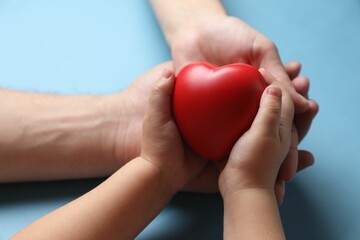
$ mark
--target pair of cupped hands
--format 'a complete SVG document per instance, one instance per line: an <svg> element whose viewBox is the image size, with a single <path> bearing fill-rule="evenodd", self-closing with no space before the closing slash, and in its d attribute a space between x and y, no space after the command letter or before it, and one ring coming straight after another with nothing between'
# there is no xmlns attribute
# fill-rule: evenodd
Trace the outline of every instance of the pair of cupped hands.
<svg viewBox="0 0 360 240"><path fill-rule="evenodd" d="M161 169L167 182L175 191L182 190L202 192L212 192L220 190L223 195L234 185L239 188L260 187L274 189L278 203L282 202L285 192L285 182L292 180L297 172L313 164L314 158L310 152L303 150L298 150L298 145L307 133L319 107L316 102L308 99L309 81L307 77L299 76L302 65L298 62L290 62L286 64L282 64L276 47L271 41L239 19L227 17L201 28L187 29L187 34L177 39L172 46L172 54L174 61L159 65L135 80L125 92L127 100L126 108L130 111L126 140L122 147L121 158L130 159L140 154L145 159L151 162ZM214 162L203 159L191 150L182 139L171 113L171 96L174 85L174 75L186 64L198 61L205 61L219 66L237 62L249 64L258 67L269 85L263 94L258 113L251 127L238 141L233 148L229 157L226 161Z"/></svg>

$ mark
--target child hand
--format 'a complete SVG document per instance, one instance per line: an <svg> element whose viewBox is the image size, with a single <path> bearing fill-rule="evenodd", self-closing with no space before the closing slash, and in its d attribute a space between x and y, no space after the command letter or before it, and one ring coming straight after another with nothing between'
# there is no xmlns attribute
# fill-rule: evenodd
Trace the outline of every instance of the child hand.
<svg viewBox="0 0 360 240"><path fill-rule="evenodd" d="M290 95L285 86L268 73L264 72L264 76L268 82L273 82L265 90L262 96L259 109L251 127L237 142L233 148L228 161L219 178L219 185L220 191L223 197L230 193L252 188L274 189L280 167L288 152L290 147L292 126L294 111L294 106Z"/></svg>
<svg viewBox="0 0 360 240"><path fill-rule="evenodd" d="M165 70L162 76L152 91L150 95L148 106L145 116L143 126L143 142L141 152L141 157L150 163L158 169L164 181L166 181L172 191L176 192L182 188L201 172L205 168L206 162L204 159L196 158L189 158L186 152L180 135L171 112L171 98L175 82L175 78L172 72Z"/></svg>

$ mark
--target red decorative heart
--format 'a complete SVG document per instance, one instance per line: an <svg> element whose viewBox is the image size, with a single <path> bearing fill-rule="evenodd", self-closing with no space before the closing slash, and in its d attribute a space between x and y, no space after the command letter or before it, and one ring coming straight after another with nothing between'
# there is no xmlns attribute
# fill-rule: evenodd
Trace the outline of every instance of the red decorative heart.
<svg viewBox="0 0 360 240"><path fill-rule="evenodd" d="M196 152L203 157L210 160L220 160L228 157L232 148L241 135L250 127L259 107L260 98L266 86L266 82L260 72L255 68L246 64L232 64L219 67L214 66L207 63L200 62L187 65L177 74L173 97L173 111L175 120L182 135L189 146Z"/></svg>

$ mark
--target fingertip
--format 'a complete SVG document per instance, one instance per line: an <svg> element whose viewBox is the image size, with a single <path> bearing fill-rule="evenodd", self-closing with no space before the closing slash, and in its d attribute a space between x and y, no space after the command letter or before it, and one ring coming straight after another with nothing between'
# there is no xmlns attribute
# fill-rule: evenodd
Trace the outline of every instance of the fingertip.
<svg viewBox="0 0 360 240"><path fill-rule="evenodd" d="M315 161L315 159L312 153L304 150L300 150L298 154L299 154L299 160L297 170L297 172L302 171L302 170L311 166L314 165Z"/></svg>
<svg viewBox="0 0 360 240"><path fill-rule="evenodd" d="M299 74L301 70L301 63L297 61L291 61L285 64L284 63L284 68L290 79L292 79L296 78Z"/></svg>
<svg viewBox="0 0 360 240"><path fill-rule="evenodd" d="M172 91L174 86L175 81L175 77L173 72L166 68L165 68L162 73L160 78L157 84L156 88L167 93L167 94L171 94Z"/></svg>
<svg viewBox="0 0 360 240"><path fill-rule="evenodd" d="M264 107L266 108L270 108L273 110L281 110L281 106L282 100L281 102L282 94L282 88L273 84L268 86L267 87L264 91L260 104L260 108Z"/></svg>
<svg viewBox="0 0 360 240"><path fill-rule="evenodd" d="M170 69L164 68L163 72L162 73L161 77L166 79L170 78L173 74L172 71L168 70Z"/></svg>
<svg viewBox="0 0 360 240"><path fill-rule="evenodd" d="M285 64L284 67L287 67L294 70L300 71L302 67L302 66L301 62L294 60L292 61L290 61Z"/></svg>
<svg viewBox="0 0 360 240"><path fill-rule="evenodd" d="M149 97L145 120L144 122L152 124L153 128L160 125L171 118L171 96L174 86L175 78L173 72L165 68L160 76L158 81L154 87L153 87Z"/></svg>
<svg viewBox="0 0 360 240"><path fill-rule="evenodd" d="M309 100L309 110L310 108L312 112L313 114L314 117L319 111L319 106L317 102L313 100Z"/></svg>
<svg viewBox="0 0 360 240"><path fill-rule="evenodd" d="M277 78L270 73L270 72L263 68L258 69L263 76L265 80L269 85L274 83L279 85L282 89L286 89L286 95L290 94L291 98L293 101L295 108L295 112L298 113L302 113L308 110L309 108L309 102L306 98L296 91L295 87L291 84L289 84L283 83L276 79Z"/></svg>
<svg viewBox="0 0 360 240"><path fill-rule="evenodd" d="M269 95L276 97L281 98L282 94L282 91L280 87L273 85L271 85L267 87L265 92Z"/></svg>
<svg viewBox="0 0 360 240"><path fill-rule="evenodd" d="M308 94L310 86L310 81L308 77L304 76L300 76L295 78L292 80L292 83L296 91L300 94L306 98L308 98Z"/></svg>
<svg viewBox="0 0 360 240"><path fill-rule="evenodd" d="M266 83L270 85L271 84L278 81L275 76L271 74L268 70L264 68L260 68L259 71L262 75L266 82Z"/></svg>
<svg viewBox="0 0 360 240"><path fill-rule="evenodd" d="M280 87L275 85L269 85L265 90L263 94L261 99L259 108L258 113L254 119L252 127L258 130L264 131L264 134L272 134L278 130L279 123L281 112L282 100L281 102L282 95L282 91Z"/></svg>

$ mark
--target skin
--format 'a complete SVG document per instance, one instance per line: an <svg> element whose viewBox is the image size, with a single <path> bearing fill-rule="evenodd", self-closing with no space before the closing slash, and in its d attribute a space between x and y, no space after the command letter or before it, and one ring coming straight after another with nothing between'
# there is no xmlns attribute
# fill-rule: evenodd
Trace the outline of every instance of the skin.
<svg viewBox="0 0 360 240"><path fill-rule="evenodd" d="M108 95L80 96L69 96L9 91L4 89L0 89L0 100L2 107L0 114L0 129L3 134L0 135L0 182L34 181L85 178L108 176L140 154L142 124L147 105L147 100L158 76L164 68L178 70L180 66L191 60L200 57L210 61L210 58L197 53L196 48L188 48L189 52L175 50L181 48L181 42L188 45L188 41L180 36L193 36L200 42L191 42L196 46L203 41L201 37L194 35L197 29L208 29L200 27L206 17L220 17L228 21L221 4L217 1L208 1L206 8L203 1L194 1L186 0L175 9L166 3L160 8L155 0L152 3L161 23L168 14L161 9L174 10L172 18L167 18L168 26L163 30L173 50L175 65L171 62L164 63L157 66L135 79L129 87L124 91ZM284 182L292 178L296 170L300 170L311 165L314 160L311 153L297 150L297 142L304 137L310 126L311 122L317 111L317 104L309 99L309 109L303 113L295 114L294 120L297 130L294 134L292 146L289 157L280 173L279 183L275 189L280 203L285 192ZM201 192L211 192L218 191L217 181L219 174L218 166L208 161L204 170L195 178L185 186L183 190ZM298 62L292 62L282 66L286 73L292 80L293 87L300 95L307 97L309 89L309 80L305 77L298 76L301 66ZM200 159L197 155L187 148L187 158L192 159ZM189 33L185 35L179 34L186 25ZM184 21L185 14L190 19L193 21ZM182 2L172 1L175 7ZM188 60L181 60L185 55L189 56ZM236 23L241 20L233 20L229 21Z"/></svg>
<svg viewBox="0 0 360 240"><path fill-rule="evenodd" d="M312 121L318 111L318 106L316 102L308 99L308 78L300 77L292 82L291 79L299 74L301 66L296 61L291 67L298 68L289 75L286 68L282 63L275 44L269 39L238 18L227 16L226 11L219 0L176 0L172 1L160 0L150 0L164 34L165 38L170 46L176 71L180 70L185 65L192 62L205 61L219 66L237 62L250 64L258 68L265 68L281 82L285 85L294 102L296 114L294 120L291 148L279 174L277 195L280 203L285 192L285 182L293 179L297 171L306 168L314 163L314 156L309 151L298 151L297 146L309 129Z"/></svg>
<svg viewBox="0 0 360 240"><path fill-rule="evenodd" d="M156 86L152 89L143 125L142 138L143 143L140 155L130 161L100 185L88 193L59 209L43 217L15 235L11 239L133 239L167 204L177 191L181 189L193 178L200 173L205 166L205 161L198 159L189 161L179 133L170 111L171 101L171 95L175 80L174 76L170 71L165 71Z"/></svg>
<svg viewBox="0 0 360 240"><path fill-rule="evenodd" d="M258 113L251 127L238 141L233 148L228 161L219 178L219 185L221 194L224 200L224 239L285 239L278 210L274 189L281 166L287 154L291 144L291 131L294 112L294 107L291 98L284 85L279 83L272 75L264 70L261 70L266 79L272 83L264 92L261 101Z"/></svg>
<svg viewBox="0 0 360 240"><path fill-rule="evenodd" d="M0 136L0 182L34 181L68 179L108 176L140 154L142 125L150 92L164 68L173 69L172 62L166 62L157 66L135 79L127 90L117 93L108 95L76 96L44 94L10 91L4 89L0 90L0 100L2 107L0 114L0 126L2 134ZM207 162L206 169L183 188L187 191L208 192L218 191L217 181L219 174L219 170L216 165L211 162ZM295 62L284 65L290 76L297 76L301 66ZM187 148L187 158L192 159L198 159L197 155Z"/></svg>
<svg viewBox="0 0 360 240"><path fill-rule="evenodd" d="M127 89L118 93L107 95L91 95L76 96L32 93L26 92L18 92L1 89L0 94L1 109L0 115L0 182L34 181L68 179L107 176L113 173L140 153L142 124L146 108L147 101L152 88L161 72L165 67L172 68L170 61L156 67L134 80L133 84Z"/></svg>
<svg viewBox="0 0 360 240"><path fill-rule="evenodd" d="M151 92L143 124L142 137L142 145L140 155L131 160L96 188L70 203L41 218L16 234L10 239L134 239L141 231L166 205L177 191L182 189L206 168L206 160L188 158L186 147L183 143L171 112L171 95L173 90L175 79L172 73L166 70ZM258 113L251 128L240 138L233 148L229 160L221 172L219 183L220 192L224 199L224 239L265 239L285 239L281 224L274 191L274 185L281 165L290 147L291 129L294 108L289 94L284 86L268 73L264 72L265 77L273 83L264 91Z"/></svg>
<svg viewBox="0 0 360 240"><path fill-rule="evenodd" d="M227 16L219 1L173 1L173 7L160 0L153 0L153 5L172 51L175 64L168 63L158 66L136 79L130 87L122 92L104 96L66 96L24 93L0 90L2 109L0 115L1 129L3 133L0 137L0 181L5 182L66 179L103 176L115 173L101 185L82 197L39 220L16 235L13 239L49 239L64 238L89 239L110 238L132 239L155 217L177 191L181 189L206 192L220 189L225 205L225 239L267 232L276 239L281 239L283 234L275 200L281 202L284 192L284 182L293 178L295 171L313 164L312 153L297 151L297 143L305 136L318 109L316 102L308 100L309 80L298 76L301 65L295 62L282 66L275 44L240 20ZM259 162L258 156L250 157L252 150L245 151L242 142L253 143L257 130L250 131L235 147L226 166L214 164L200 158L185 146L177 147L178 158L169 157L177 164L170 166L165 158L181 140L168 113L161 111L161 106L165 109L171 86L169 82L158 85L152 92L156 77L164 67L177 71L186 64L195 61L206 61L219 65L235 62L249 63L257 67L264 67L278 78L266 76L269 83L281 92L282 96L290 96L295 103L294 131L290 131L290 143L272 141L277 151L265 156L275 155L269 167L269 184L265 186L256 182L250 186L242 183L256 179L257 170L249 174L255 165L252 161ZM151 92L153 97L157 95L160 101L150 99L151 111L163 113L164 117L157 121L155 116L145 116L147 99ZM231 54L220 46L240 41L245 44L237 44L238 49ZM233 38L218 39L219 34L230 36L228 32L237 32ZM262 126L269 126L275 122L267 121L265 113ZM252 230L239 232L234 228L238 225L245 226L244 230ZM250 226L262 226L258 231ZM281 159L285 150L288 157ZM160 138L166 139L168 143L162 143ZM150 198L133 197L146 195ZM149 143L149 139L154 140L156 144ZM262 102L268 102L266 95ZM234 180L231 176L241 176ZM219 186L217 183L220 172ZM290 119L290 114L285 118Z"/></svg>

